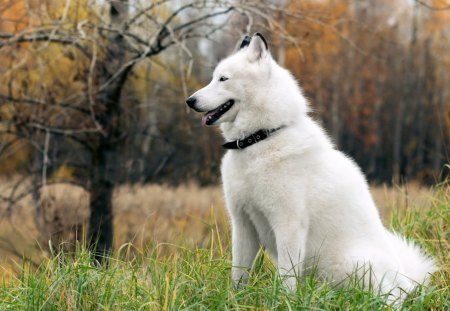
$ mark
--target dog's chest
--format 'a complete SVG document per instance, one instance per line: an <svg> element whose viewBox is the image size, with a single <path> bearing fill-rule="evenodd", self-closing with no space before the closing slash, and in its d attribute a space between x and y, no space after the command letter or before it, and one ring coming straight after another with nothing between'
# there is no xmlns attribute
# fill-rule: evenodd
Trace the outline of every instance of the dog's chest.
<svg viewBox="0 0 450 311"><path fill-rule="evenodd" d="M234 157L225 156L223 161L222 168L222 176L226 200L228 209L232 212L235 208L241 210L245 213L237 213L249 218L257 232L260 243L265 246L272 256L276 254L275 239L270 218L272 212L266 203L269 201L272 194L267 187L272 187L268 184L271 174L264 162L264 158L242 156L238 154Z"/></svg>
<svg viewBox="0 0 450 311"><path fill-rule="evenodd" d="M234 154L228 154L224 157L222 165L222 177L225 194L229 200L233 202L233 205L242 206L250 205L251 206L260 205L259 202L266 199L270 192L268 191L275 177L274 173L269 161L262 155L258 155L251 153L245 154L238 151Z"/></svg>

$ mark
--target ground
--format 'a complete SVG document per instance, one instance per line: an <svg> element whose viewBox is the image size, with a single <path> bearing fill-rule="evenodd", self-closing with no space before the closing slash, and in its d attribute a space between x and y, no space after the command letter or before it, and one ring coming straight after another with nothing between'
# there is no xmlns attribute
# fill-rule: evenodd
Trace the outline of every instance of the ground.
<svg viewBox="0 0 450 311"><path fill-rule="evenodd" d="M369 311L387 308L385 298L367 293L356 285L339 290L326 283L320 283L313 276L302 280L296 294L284 290L272 264L262 251L254 266L249 285L236 290L230 282L230 235L220 187L197 188L193 183L175 188L165 186L124 186L117 189L114 200L115 221L115 252L106 260L110 264L99 266L92 262L90 252L82 244L60 253L57 248L41 247L41 251L36 251L32 244L39 239L32 235L38 233L32 217L30 202L25 200L0 226L0 235L4 251L0 255L0 309L87 310L88 309L138 310L180 310L179 309L223 310L224 309L320 310L364 309ZM414 240L438 260L441 269L433 275L430 287L420 288L408 298L403 307L414 310L450 310L450 265L448 261L450 247L450 193L448 184L434 187L432 189L410 184L402 187L373 186L372 190L386 225ZM85 204L82 191L74 190L71 197L67 192L74 188L57 186L49 190L50 200L55 201L47 207L50 224L59 210L71 202ZM6 250L8 245L17 251L25 250L31 255L31 261L10 255ZM86 216L81 205L78 210L67 210L81 219ZM76 191L80 197L74 197Z"/></svg>

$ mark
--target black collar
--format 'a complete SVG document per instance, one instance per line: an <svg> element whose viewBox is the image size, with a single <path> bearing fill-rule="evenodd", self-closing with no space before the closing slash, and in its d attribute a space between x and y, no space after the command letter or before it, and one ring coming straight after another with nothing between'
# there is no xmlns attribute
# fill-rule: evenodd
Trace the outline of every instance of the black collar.
<svg viewBox="0 0 450 311"><path fill-rule="evenodd" d="M239 139L234 141L228 142L222 145L223 148L228 149L244 149L260 141L264 140L270 136L275 132L279 130L285 126L283 126L273 129L263 129L256 132L250 135L243 139Z"/></svg>

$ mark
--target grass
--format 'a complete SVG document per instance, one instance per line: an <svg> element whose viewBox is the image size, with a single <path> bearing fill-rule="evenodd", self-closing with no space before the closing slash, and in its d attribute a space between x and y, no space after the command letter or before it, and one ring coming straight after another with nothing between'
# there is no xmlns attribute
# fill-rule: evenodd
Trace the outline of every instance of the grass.
<svg viewBox="0 0 450 311"><path fill-rule="evenodd" d="M313 276L303 278L296 293L289 292L283 287L274 267L263 251L254 264L248 286L234 289L229 277L231 269L229 243L229 237L212 218L207 226L209 241L202 246L194 247L189 242L182 246L161 243L149 245L144 252L131 244L124 244L109 257L104 265L95 264L88 249L79 244L73 253L60 253L53 251L37 268L25 260L17 265L15 274L7 271L0 272L0 310L216 310L380 310L391 309L383 297L366 292L356 284L345 288L335 288L330 284L317 281ZM450 310L450 266L448 261L450 246L450 192L447 184L434 190L428 208L417 208L413 202L392 200L392 212L387 221L392 228L413 239L437 259L441 269L433 275L430 286L416 289L400 308L406 310Z"/></svg>
<svg viewBox="0 0 450 311"><path fill-rule="evenodd" d="M220 232L224 235L228 230L228 222L220 186L200 187L192 183L181 185L175 188L162 185L123 185L116 188L113 199L115 239L114 244L116 249L125 243L130 242L141 248L154 241L179 244L187 244L192 247L197 246L206 246L209 240L211 206L214 206L214 213ZM43 188L43 206L41 214L43 220L39 223L31 195L26 196L13 207L9 216L6 212L7 208L0 200L0 265L4 256L10 257L12 253L30 255L34 251L35 257L39 257L34 248L37 241L44 249L50 237L54 240L74 241L74 228L83 226L88 221L88 193L80 187L66 184L56 184ZM405 210L412 204L426 209L431 205L434 195L434 190L412 184L408 184L401 187L372 186L371 189L385 223L389 221L389 215L392 210ZM0 179L0 195L8 196L13 189L18 196L30 186L25 182L20 184L19 189L14 188L19 179L19 175L9 179ZM11 251L5 254L5 249Z"/></svg>

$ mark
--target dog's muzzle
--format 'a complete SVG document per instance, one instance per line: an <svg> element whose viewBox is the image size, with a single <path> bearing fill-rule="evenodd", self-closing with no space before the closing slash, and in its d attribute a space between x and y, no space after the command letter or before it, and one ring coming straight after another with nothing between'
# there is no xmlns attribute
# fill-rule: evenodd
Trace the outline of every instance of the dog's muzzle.
<svg viewBox="0 0 450 311"><path fill-rule="evenodd" d="M196 108L195 104L197 103L197 99L194 97L190 97L186 100L186 104L192 109L198 112L200 112L202 111L197 108Z"/></svg>

